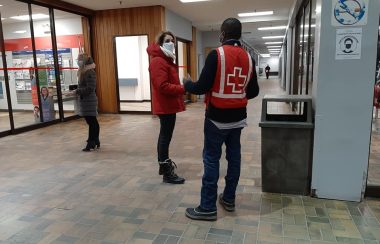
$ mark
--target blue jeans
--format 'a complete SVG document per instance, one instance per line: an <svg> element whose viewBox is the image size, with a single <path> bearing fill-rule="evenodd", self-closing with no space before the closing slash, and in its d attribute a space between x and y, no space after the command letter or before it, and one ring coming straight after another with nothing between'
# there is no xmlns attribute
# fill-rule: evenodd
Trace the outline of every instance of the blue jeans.
<svg viewBox="0 0 380 244"><path fill-rule="evenodd" d="M206 118L204 124L204 147L203 151L204 173L202 180L201 199L200 205L202 209L213 211L216 211L217 192L219 175L219 161L221 157L223 142L226 146L226 157L228 164L227 174L225 177L226 186L224 190L223 197L226 202L234 202L237 187L240 175L241 165L241 149L240 140L242 128L219 130L210 120Z"/></svg>

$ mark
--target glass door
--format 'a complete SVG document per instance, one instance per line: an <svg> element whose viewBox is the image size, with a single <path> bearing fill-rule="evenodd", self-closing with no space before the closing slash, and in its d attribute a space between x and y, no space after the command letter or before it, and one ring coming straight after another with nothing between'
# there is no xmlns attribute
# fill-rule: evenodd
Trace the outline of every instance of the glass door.
<svg viewBox="0 0 380 244"><path fill-rule="evenodd" d="M380 105L380 22L379 25L379 31L377 55L377 71L375 75L374 84L373 114L371 139L370 150L369 162L367 184L366 195L372 197L380 197L380 154L379 150L380 142L380 119L379 115Z"/></svg>
<svg viewBox="0 0 380 244"><path fill-rule="evenodd" d="M179 78L182 85L182 79L187 77L190 72L189 65L189 60L190 54L189 47L190 47L189 43L183 40L178 40L178 37L177 40L177 51L176 49L177 55L177 59ZM186 93L185 97L184 95L185 102L187 102L191 101L191 95L190 93Z"/></svg>

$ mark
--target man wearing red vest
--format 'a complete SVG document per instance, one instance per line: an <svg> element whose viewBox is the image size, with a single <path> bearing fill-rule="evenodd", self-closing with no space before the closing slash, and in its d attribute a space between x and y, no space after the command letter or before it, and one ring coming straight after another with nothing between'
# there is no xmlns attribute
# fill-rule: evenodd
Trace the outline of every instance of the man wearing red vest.
<svg viewBox="0 0 380 244"><path fill-rule="evenodd" d="M241 38L242 26L239 20L232 18L228 18L223 23L221 27L220 41L222 46L211 52L206 59L205 65L197 82L191 82L191 80L184 80L184 86L186 91L197 95L206 94L206 110L204 126L204 147L203 151L204 173L202 180L202 184L200 205L195 208L187 208L186 212L186 216L192 219L201 220L217 220L217 209L216 205L219 174L219 161L221 157L223 142L226 146L226 158L228 162L227 174L225 178L226 184L224 191L219 196L219 202L226 211L234 211L236 191L240 175L241 165L241 150L240 139L242 129L247 126L246 120L247 116L247 102L258 95L259 89L255 67L255 63L248 52L243 49L239 40Z"/></svg>

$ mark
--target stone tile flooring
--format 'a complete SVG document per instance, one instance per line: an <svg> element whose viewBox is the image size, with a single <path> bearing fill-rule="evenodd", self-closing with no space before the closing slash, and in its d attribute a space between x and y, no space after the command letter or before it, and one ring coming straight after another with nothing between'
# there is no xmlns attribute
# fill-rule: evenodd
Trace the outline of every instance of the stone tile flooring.
<svg viewBox="0 0 380 244"><path fill-rule="evenodd" d="M179 114L171 147L171 156L178 166L178 173L188 179L184 185L165 185L158 173L156 158L156 143L159 125L158 119L148 115L100 115L102 149L88 153L81 152L86 137L86 126L83 120L68 122L14 136L0 138L0 243L98 243L107 244L130 243L282 243L380 243L380 201L372 200L356 203L316 199L308 197L261 193L260 178L260 130L258 126L261 108L261 99L259 98L249 104L249 127L243 130L242 140L243 166L238 193L236 213L225 212L222 208L218 208L218 222L191 221L184 216L185 208L199 204L199 195L202 173L203 103L190 104L187 111ZM267 93L280 93L277 80L261 80L261 97ZM222 158L221 178L226 172L226 160ZM220 192L225 184L222 177L219 186Z"/></svg>

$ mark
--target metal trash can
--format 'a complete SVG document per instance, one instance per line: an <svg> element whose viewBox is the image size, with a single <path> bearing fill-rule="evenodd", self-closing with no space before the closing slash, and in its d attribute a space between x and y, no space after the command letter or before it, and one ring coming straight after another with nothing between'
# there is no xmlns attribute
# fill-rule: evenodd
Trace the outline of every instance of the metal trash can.
<svg viewBox="0 0 380 244"><path fill-rule="evenodd" d="M261 131L262 175L262 192L268 192L289 194L310 195L311 174L314 127L312 119L312 97L301 95L266 95L262 102L262 114L260 123ZM297 105L300 112L286 114L284 113L268 114L268 102L273 103L287 103Z"/></svg>

